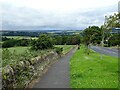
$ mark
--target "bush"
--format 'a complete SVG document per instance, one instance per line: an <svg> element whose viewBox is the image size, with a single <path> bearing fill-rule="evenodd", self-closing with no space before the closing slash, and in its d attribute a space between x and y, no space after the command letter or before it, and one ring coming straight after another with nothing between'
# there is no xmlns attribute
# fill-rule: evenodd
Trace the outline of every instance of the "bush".
<svg viewBox="0 0 120 90"><path fill-rule="evenodd" d="M20 42L16 45L19 46L28 46L30 44L30 40L26 39L22 39L18 41Z"/></svg>
<svg viewBox="0 0 120 90"><path fill-rule="evenodd" d="M15 46L18 42L18 40L13 39L5 41L2 45L3 48L6 48Z"/></svg>
<svg viewBox="0 0 120 90"><path fill-rule="evenodd" d="M3 37L2 36L2 41L11 40L11 38Z"/></svg>
<svg viewBox="0 0 120 90"><path fill-rule="evenodd" d="M30 49L37 50L41 50L51 48L53 47L53 42L52 38L46 35L47 34L44 34L40 35L40 36L36 41L35 39L32 43L32 48Z"/></svg>
<svg viewBox="0 0 120 90"><path fill-rule="evenodd" d="M63 48L57 47L55 47L56 52L59 54L61 54L63 50Z"/></svg>
<svg viewBox="0 0 120 90"><path fill-rule="evenodd" d="M113 34L108 41L108 46L115 46L120 45L120 39L119 41L120 37L120 34Z"/></svg>
<svg viewBox="0 0 120 90"><path fill-rule="evenodd" d="M3 48L7 48L17 46L28 46L30 42L30 40L26 39L19 39L21 40L13 39L9 39L11 40L7 40L3 42L2 46Z"/></svg>

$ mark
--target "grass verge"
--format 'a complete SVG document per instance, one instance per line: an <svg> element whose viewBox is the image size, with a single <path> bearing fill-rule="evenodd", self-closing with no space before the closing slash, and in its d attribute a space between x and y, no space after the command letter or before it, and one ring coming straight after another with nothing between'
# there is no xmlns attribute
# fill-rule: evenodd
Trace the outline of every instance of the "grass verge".
<svg viewBox="0 0 120 90"><path fill-rule="evenodd" d="M88 56L85 52L85 48L84 46L80 46L82 47L78 50L76 52L72 57L70 61L70 78L71 78L70 82L71 88L117 88L118 84L118 58L116 57L109 56L105 55L104 56L103 54L101 59L101 55L95 52L91 51L90 50L90 54Z"/></svg>

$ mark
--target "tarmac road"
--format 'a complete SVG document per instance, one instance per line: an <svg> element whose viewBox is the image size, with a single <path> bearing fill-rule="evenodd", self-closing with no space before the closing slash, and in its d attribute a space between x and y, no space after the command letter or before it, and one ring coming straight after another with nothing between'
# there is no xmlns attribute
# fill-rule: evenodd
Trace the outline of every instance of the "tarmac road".
<svg viewBox="0 0 120 90"><path fill-rule="evenodd" d="M118 57L120 57L120 49L118 50L119 49L114 49L106 47L94 46L90 46L90 48L96 52L107 55Z"/></svg>

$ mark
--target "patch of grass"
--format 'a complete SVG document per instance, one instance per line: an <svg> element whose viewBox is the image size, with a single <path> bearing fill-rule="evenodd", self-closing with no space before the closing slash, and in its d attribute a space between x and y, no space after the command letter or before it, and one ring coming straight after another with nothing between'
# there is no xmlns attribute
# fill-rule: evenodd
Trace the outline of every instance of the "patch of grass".
<svg viewBox="0 0 120 90"><path fill-rule="evenodd" d="M8 49L12 54L14 51L18 54L21 54L25 52L25 51L29 49L29 47L24 47L20 46L22 47L16 47L4 48L0 48L0 52L2 52L3 49Z"/></svg>
<svg viewBox="0 0 120 90"><path fill-rule="evenodd" d="M10 47L12 48L7 48L9 51L13 53L15 50L17 54L19 54L24 53L27 49L28 51L29 47Z"/></svg>
<svg viewBox="0 0 120 90"><path fill-rule="evenodd" d="M0 45L1 44L4 42L0 41Z"/></svg>
<svg viewBox="0 0 120 90"><path fill-rule="evenodd" d="M63 48L63 54L67 53L73 46L74 48L74 45L55 45L55 47L58 47Z"/></svg>
<svg viewBox="0 0 120 90"><path fill-rule="evenodd" d="M49 52L54 50L52 49L40 50L36 51L28 49L31 47L11 47L13 48L1 49L0 50L1 52L2 50L2 67L6 66L7 65L14 65L20 62L20 61L29 60L30 60L35 57L40 56L41 56L48 53ZM1 61L0 63L1 65Z"/></svg>
<svg viewBox="0 0 120 90"><path fill-rule="evenodd" d="M70 79L70 84L72 88L117 88L118 84L118 59L119 58L115 57L104 55L103 54L101 59L101 55L95 52L91 51L90 50L90 55L87 55L85 52L85 48L84 46L80 46L82 47L78 50L76 52L72 57L70 61L70 75L71 81Z"/></svg>

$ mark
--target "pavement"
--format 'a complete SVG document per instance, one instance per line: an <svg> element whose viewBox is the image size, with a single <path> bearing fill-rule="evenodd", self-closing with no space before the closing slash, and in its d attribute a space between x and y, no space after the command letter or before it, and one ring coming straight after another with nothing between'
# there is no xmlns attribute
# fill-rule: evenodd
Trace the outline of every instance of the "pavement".
<svg viewBox="0 0 120 90"><path fill-rule="evenodd" d="M90 46L90 48L96 52L107 55L118 57L120 57L120 50L119 49L115 49L106 47L94 46Z"/></svg>
<svg viewBox="0 0 120 90"><path fill-rule="evenodd" d="M40 81L36 84L35 84L33 88L70 88L70 82L69 84L70 80L70 75L69 74L70 68L69 61L72 56L75 52L77 48L72 49L69 53L68 53L57 61L56 63L52 65L46 73L47 74L44 74Z"/></svg>

